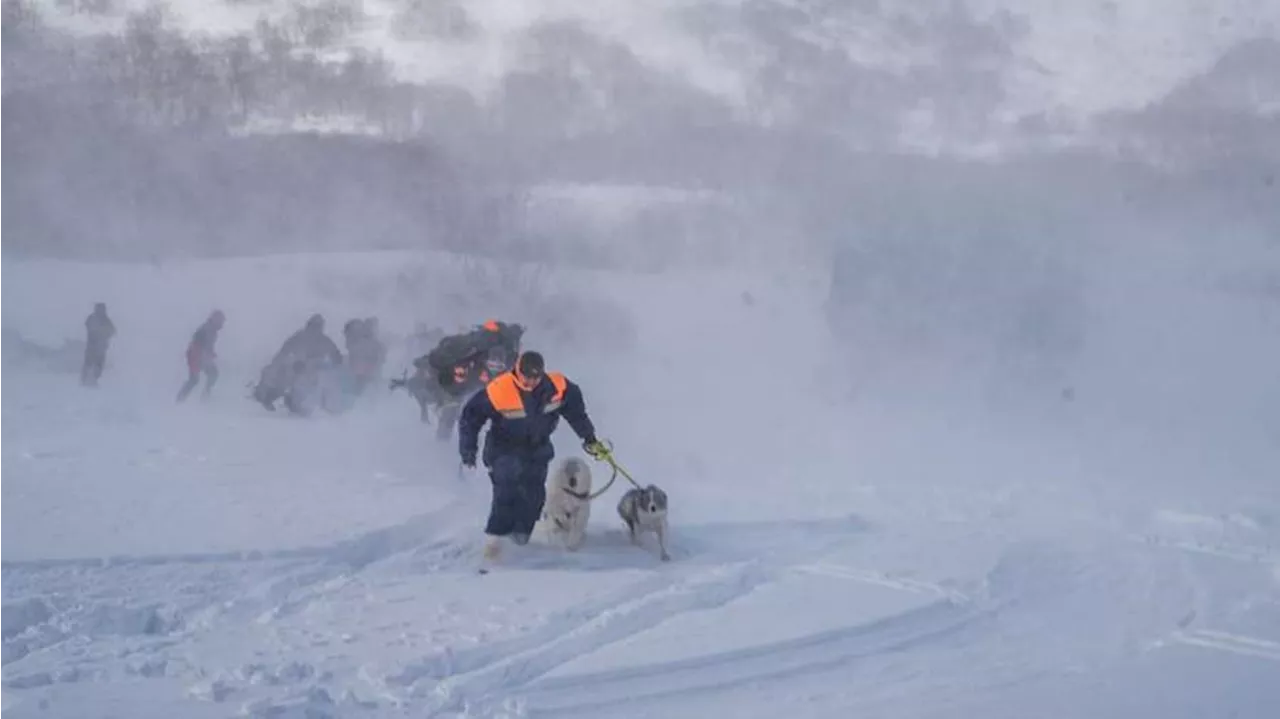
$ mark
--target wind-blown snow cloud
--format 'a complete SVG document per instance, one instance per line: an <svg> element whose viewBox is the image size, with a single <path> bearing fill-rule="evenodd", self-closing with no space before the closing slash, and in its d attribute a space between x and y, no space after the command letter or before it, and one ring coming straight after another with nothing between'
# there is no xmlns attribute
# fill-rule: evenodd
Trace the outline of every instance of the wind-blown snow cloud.
<svg viewBox="0 0 1280 719"><path fill-rule="evenodd" d="M1149 701L1153 716L1202 715L1275 706L1277 493L1280 440L1280 224L1276 2L733 2L399 1L7 0L4 4L4 590L5 712L85 717L111 701L124 712L182 715L627 714L795 713L847 716L1110 714ZM333 414L281 418L243 396L282 340L318 311L333 331L350 318L378 317L397 377L432 336L495 318L525 323L527 345L583 387L595 424L633 474L671 494L675 560L667 566L628 544L610 507L598 504L582 553L512 549L513 573L473 574L488 497L486 477L459 472L456 442L435 442L413 402L376 384ZM174 404L192 331L217 306L228 318L217 348L223 377L208 403ZM105 301L118 328L98 390L76 386L86 311ZM580 453L577 438L560 429L560 456Z"/></svg>

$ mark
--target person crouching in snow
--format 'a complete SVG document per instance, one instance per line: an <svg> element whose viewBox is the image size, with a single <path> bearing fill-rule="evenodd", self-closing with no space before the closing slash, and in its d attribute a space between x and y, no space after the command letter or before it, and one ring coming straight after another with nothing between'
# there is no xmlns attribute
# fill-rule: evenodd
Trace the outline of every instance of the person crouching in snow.
<svg viewBox="0 0 1280 719"><path fill-rule="evenodd" d="M459 449L463 465L471 469L476 466L479 433L486 421L491 423L485 441L483 460L493 485L491 506L485 530L484 560L487 564L496 561L501 553L502 539L509 536L515 544L527 544L543 508L548 467L555 454L551 439L562 415L593 457L600 447L580 389L559 372L546 373L544 358L538 352L526 352L519 357L512 370L499 375L465 404L459 422Z"/></svg>
<svg viewBox="0 0 1280 719"><path fill-rule="evenodd" d="M218 378L215 347L218 333L223 326L225 319L224 314L219 310L214 310L194 333L186 351L186 357L189 376L177 395L177 402L183 402L198 383L202 372L207 379L201 396L206 399L210 396L211 391Z"/></svg>
<svg viewBox="0 0 1280 719"><path fill-rule="evenodd" d="M309 317L304 327L289 337L261 374L260 379L253 389L253 399L271 411L276 411L275 402L284 397L291 412L296 410L296 401L292 396L292 387L302 378L313 375L322 369L341 366L343 362L343 356L337 345L324 333L325 321L323 315L316 313Z"/></svg>

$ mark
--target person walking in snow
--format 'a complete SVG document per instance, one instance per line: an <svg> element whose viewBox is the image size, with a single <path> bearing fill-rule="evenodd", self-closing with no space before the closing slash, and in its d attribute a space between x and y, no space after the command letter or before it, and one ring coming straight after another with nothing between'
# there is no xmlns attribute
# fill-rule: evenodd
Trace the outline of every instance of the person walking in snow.
<svg viewBox="0 0 1280 719"><path fill-rule="evenodd" d="M466 333L444 337L434 349L414 363L420 369L427 367L433 373L439 392L437 439L447 441L451 436L462 406L471 395L482 388L494 377L510 368L519 354L520 341L525 329L519 324L489 320Z"/></svg>
<svg viewBox="0 0 1280 719"><path fill-rule="evenodd" d="M206 399L210 396L211 391L218 378L215 346L218 334L226 318L221 310L214 310L194 333L186 351L186 357L189 374L188 378L181 388L177 396L177 402L183 402L198 383L202 372L207 379L201 396Z"/></svg>
<svg viewBox="0 0 1280 719"><path fill-rule="evenodd" d="M382 335L379 318L372 316L365 319L368 361L372 368L371 379L380 383L383 376L383 372L388 354L387 344Z"/></svg>
<svg viewBox="0 0 1280 719"><path fill-rule="evenodd" d="M274 411L276 401L290 393L292 387L299 379L317 373L321 368L341 366L343 362L343 356L339 348L325 333L325 321L321 314L315 313L307 321L305 326L287 339L267 367L263 369L260 379L253 391L253 398L269 410Z"/></svg>
<svg viewBox="0 0 1280 719"><path fill-rule="evenodd" d="M362 319L355 319L348 321L343 330L353 391L357 394L362 394L366 387L380 379L386 356L386 348L379 335L379 324L376 316Z"/></svg>
<svg viewBox="0 0 1280 719"><path fill-rule="evenodd" d="M87 338L81 376L81 385L89 387L96 387L105 365L108 347L116 332L115 326L108 316L105 303L99 302L95 304L93 312L85 319Z"/></svg>
<svg viewBox="0 0 1280 719"><path fill-rule="evenodd" d="M588 455L597 456L604 452L587 413L581 389L560 373L546 372L544 358L538 352L526 352L519 357L511 371L499 375L464 405L459 422L459 450L464 467L474 468L477 462L479 433L485 423L490 423L483 452L483 463L488 470L492 484L492 502L485 530L484 560L493 563L500 557L503 538L509 536L518 546L527 543L543 509L548 466L555 454L551 438L562 415L582 441Z"/></svg>

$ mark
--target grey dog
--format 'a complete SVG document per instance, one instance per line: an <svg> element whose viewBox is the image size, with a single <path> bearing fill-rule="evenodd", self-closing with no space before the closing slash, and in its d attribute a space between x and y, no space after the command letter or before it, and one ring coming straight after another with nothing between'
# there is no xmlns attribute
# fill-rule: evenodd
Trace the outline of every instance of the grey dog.
<svg viewBox="0 0 1280 719"><path fill-rule="evenodd" d="M668 523L667 519L668 501L666 493L653 484L646 487L631 489L624 494L618 503L618 514L627 526L630 539L633 544L639 544L640 534L646 531L656 532L663 561L668 561L670 556L667 550Z"/></svg>

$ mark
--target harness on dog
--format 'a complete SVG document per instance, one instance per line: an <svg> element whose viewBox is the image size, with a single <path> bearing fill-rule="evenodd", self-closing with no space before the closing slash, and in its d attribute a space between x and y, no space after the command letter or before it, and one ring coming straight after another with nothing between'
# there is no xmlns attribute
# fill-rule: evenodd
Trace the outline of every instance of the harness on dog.
<svg viewBox="0 0 1280 719"><path fill-rule="evenodd" d="M604 494L616 480L618 476L618 469L615 467L609 480L601 489L593 493L577 491L568 487L563 487L562 491L572 497L579 500L588 502L593 500Z"/></svg>

